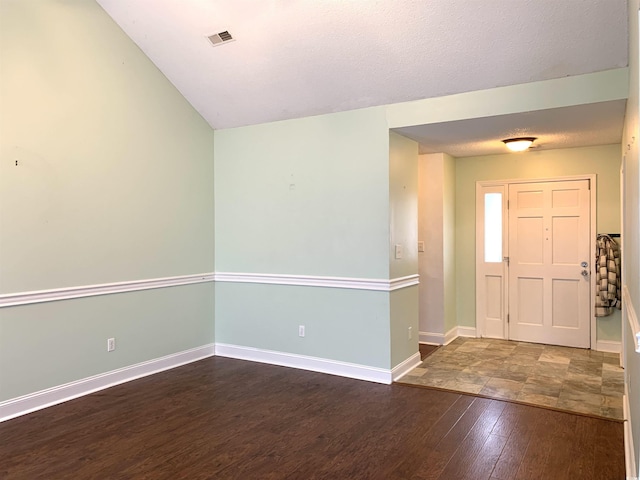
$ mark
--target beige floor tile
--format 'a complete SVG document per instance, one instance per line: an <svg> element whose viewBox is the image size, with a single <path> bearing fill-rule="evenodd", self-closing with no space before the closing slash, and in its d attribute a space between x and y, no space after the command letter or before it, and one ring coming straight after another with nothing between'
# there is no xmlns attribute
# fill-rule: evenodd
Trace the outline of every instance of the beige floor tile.
<svg viewBox="0 0 640 480"><path fill-rule="evenodd" d="M558 399L555 407L575 412L601 416L602 412L602 408L598 406L587 404L577 400L562 399Z"/></svg>
<svg viewBox="0 0 640 480"><path fill-rule="evenodd" d="M484 385L480 384L469 383L455 380L451 380L443 385L442 388L445 388L466 393L477 394L483 389Z"/></svg>
<svg viewBox="0 0 640 480"><path fill-rule="evenodd" d="M417 367L416 367L405 375L407 377L419 377L426 373L428 369Z"/></svg>
<svg viewBox="0 0 640 480"><path fill-rule="evenodd" d="M545 383L528 383L532 379L528 379L527 382L523 386L521 393L531 395L537 395L549 397L558 398L562 389L562 383L558 382L557 384Z"/></svg>
<svg viewBox="0 0 640 480"><path fill-rule="evenodd" d="M598 407L598 408L602 406L602 395L593 393L578 392L574 390L565 389L564 387L560 394L558 406L560 406L560 402L577 402L594 407Z"/></svg>
<svg viewBox="0 0 640 480"><path fill-rule="evenodd" d="M601 407L618 408L623 408L623 398L621 397L610 396L606 395L602 395L601 398Z"/></svg>
<svg viewBox="0 0 640 480"><path fill-rule="evenodd" d="M570 365L566 364L562 364L546 362L538 362L535 366L534 371L534 375L551 377L563 379L567 374Z"/></svg>
<svg viewBox="0 0 640 480"><path fill-rule="evenodd" d="M516 400L519 392L507 389L485 385L478 393L492 398L512 400Z"/></svg>
<svg viewBox="0 0 640 480"><path fill-rule="evenodd" d="M571 360L570 356L566 355L562 355L558 353L554 352L549 352L545 351L539 356L539 361L546 362L564 364L569 364Z"/></svg>
<svg viewBox="0 0 640 480"><path fill-rule="evenodd" d="M521 391L516 398L516 400L537 405L549 406L550 407L555 407L558 401L558 397L549 396Z"/></svg>
<svg viewBox="0 0 640 480"><path fill-rule="evenodd" d="M405 376L400 382L443 388L464 393L479 394L498 399L511 400L622 420L622 396L624 389L624 371L620 368L618 355L581 349L488 339L458 338L449 345L436 350L418 367Z"/></svg>

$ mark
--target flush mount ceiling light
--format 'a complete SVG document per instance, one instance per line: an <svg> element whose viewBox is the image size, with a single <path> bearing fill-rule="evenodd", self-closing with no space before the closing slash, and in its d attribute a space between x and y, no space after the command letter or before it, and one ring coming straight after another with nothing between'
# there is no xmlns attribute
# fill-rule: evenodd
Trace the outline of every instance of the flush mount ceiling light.
<svg viewBox="0 0 640 480"><path fill-rule="evenodd" d="M519 138L514 138L502 140L502 141L511 151L516 152L521 152L527 150L536 139L536 137L517 137Z"/></svg>

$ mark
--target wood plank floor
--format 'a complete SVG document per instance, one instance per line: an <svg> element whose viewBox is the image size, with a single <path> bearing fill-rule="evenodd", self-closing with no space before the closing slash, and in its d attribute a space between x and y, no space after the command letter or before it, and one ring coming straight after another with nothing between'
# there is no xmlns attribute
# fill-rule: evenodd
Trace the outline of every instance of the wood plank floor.
<svg viewBox="0 0 640 480"><path fill-rule="evenodd" d="M281 367L214 357L112 388L0 424L0 479L25 479L485 479L595 479L624 479L623 426L619 423L460 394L395 385L388 386Z"/></svg>

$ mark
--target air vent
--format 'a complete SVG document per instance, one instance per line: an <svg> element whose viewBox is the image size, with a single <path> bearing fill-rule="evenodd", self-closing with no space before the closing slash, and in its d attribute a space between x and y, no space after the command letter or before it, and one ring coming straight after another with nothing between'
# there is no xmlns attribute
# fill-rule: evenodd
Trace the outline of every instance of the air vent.
<svg viewBox="0 0 640 480"><path fill-rule="evenodd" d="M234 40L234 39L231 34L227 31L223 31L212 35L207 37L213 46L217 46Z"/></svg>

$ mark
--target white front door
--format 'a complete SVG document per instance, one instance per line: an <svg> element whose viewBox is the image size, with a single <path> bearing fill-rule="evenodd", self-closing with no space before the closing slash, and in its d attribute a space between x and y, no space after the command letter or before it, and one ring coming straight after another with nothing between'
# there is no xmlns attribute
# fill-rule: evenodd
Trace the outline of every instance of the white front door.
<svg viewBox="0 0 640 480"><path fill-rule="evenodd" d="M532 183L509 184L508 233L509 262L508 267L508 308L509 312L508 337L514 340L588 348L590 344L591 304L590 299L590 270L592 259L590 236L590 202L589 179Z"/></svg>

